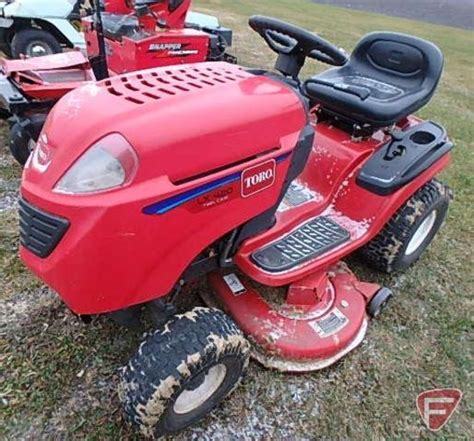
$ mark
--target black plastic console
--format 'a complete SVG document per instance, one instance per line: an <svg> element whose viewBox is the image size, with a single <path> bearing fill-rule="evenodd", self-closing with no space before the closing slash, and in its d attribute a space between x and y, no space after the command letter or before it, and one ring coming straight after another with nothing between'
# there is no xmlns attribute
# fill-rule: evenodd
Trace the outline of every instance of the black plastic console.
<svg viewBox="0 0 474 441"><path fill-rule="evenodd" d="M377 194L384 195L391 194L414 179L427 169L453 148L453 144L448 140L446 130L436 123L429 121L420 124L407 130L393 133L393 140L381 148L364 164L357 178L357 184Z"/></svg>

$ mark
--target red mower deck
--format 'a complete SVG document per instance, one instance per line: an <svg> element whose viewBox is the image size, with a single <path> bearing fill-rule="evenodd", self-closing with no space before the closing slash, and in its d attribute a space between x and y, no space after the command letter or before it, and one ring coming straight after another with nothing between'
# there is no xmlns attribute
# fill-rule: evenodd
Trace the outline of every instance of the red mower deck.
<svg viewBox="0 0 474 441"><path fill-rule="evenodd" d="M286 301L277 309L270 306L252 285L234 273L223 274L213 273L209 279L218 299L233 318L255 344L253 355L264 366L282 371L297 372L319 370L334 363L361 343L366 333L368 320L366 313L366 305L380 288L377 284L360 283L345 265L341 265L308 277L289 286Z"/></svg>

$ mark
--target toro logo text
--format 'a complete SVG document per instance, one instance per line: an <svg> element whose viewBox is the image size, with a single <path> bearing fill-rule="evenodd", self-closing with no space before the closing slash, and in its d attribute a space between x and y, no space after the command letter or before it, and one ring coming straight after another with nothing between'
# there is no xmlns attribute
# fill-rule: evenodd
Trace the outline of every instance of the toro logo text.
<svg viewBox="0 0 474 441"><path fill-rule="evenodd" d="M252 195L260 192L270 187L274 184L276 175L276 161L272 159L263 163L247 169L242 172L241 183L241 189L242 197L246 198Z"/></svg>

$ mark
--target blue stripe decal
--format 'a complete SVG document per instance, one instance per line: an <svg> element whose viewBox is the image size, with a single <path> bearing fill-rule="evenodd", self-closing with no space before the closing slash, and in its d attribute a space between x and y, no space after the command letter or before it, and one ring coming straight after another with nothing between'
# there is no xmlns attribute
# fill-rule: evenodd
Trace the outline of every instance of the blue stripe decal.
<svg viewBox="0 0 474 441"><path fill-rule="evenodd" d="M161 215L166 213L181 205L220 187L236 181L240 180L242 172L238 172L228 176L205 184L154 204L144 208L142 213L149 215ZM276 158L276 162L279 163L287 159L292 153L287 153Z"/></svg>
<svg viewBox="0 0 474 441"><path fill-rule="evenodd" d="M290 157L291 153L291 152L284 154L276 158L276 162L279 163L285 160Z"/></svg>

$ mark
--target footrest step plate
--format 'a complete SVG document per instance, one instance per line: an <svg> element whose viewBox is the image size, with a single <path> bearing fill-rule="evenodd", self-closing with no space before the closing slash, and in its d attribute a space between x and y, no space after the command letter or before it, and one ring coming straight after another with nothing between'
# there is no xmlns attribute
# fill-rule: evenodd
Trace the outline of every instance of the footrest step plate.
<svg viewBox="0 0 474 441"><path fill-rule="evenodd" d="M271 272L281 272L290 270L300 264L324 254L330 250L337 247L350 239L350 233L328 217L324 216L320 216L309 221L301 226L296 230L276 242L253 253L251 257L254 263L266 271Z"/></svg>

